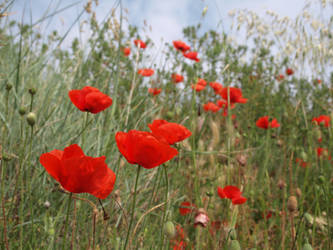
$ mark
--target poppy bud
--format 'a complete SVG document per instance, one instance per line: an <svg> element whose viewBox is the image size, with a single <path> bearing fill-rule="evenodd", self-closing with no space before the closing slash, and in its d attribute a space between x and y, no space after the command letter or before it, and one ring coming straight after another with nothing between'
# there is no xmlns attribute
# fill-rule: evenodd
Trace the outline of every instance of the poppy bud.
<svg viewBox="0 0 333 250"><path fill-rule="evenodd" d="M232 240L229 245L228 249L231 250L241 250L241 248L239 242L236 240Z"/></svg>
<svg viewBox="0 0 333 250"><path fill-rule="evenodd" d="M5 161L9 161L13 158L11 156L5 153L2 155L2 159ZM1 159L1 158L0 157L0 159Z"/></svg>
<svg viewBox="0 0 333 250"><path fill-rule="evenodd" d="M314 223L313 222L313 218L312 215L308 214L310 213L305 213L304 216L305 220L310 224Z"/></svg>
<svg viewBox="0 0 333 250"><path fill-rule="evenodd" d="M319 128L316 128L314 131L314 136L317 141L319 139L322 138L322 134Z"/></svg>
<svg viewBox="0 0 333 250"><path fill-rule="evenodd" d="M297 198L294 196L290 196L287 202L287 209L288 209L290 213L294 213L297 209Z"/></svg>
<svg viewBox="0 0 333 250"><path fill-rule="evenodd" d="M300 155L303 161L307 161L307 155L303 150Z"/></svg>
<svg viewBox="0 0 333 250"><path fill-rule="evenodd" d="M296 191L295 189L297 197L301 197L302 193L301 189L300 188L296 188Z"/></svg>
<svg viewBox="0 0 333 250"><path fill-rule="evenodd" d="M6 86L6 90L9 91L12 89L13 85L11 83L7 83Z"/></svg>
<svg viewBox="0 0 333 250"><path fill-rule="evenodd" d="M207 191L206 194L208 197L212 197L213 195L213 193L209 191Z"/></svg>
<svg viewBox="0 0 333 250"><path fill-rule="evenodd" d="M176 234L176 230L174 225L173 222L169 221L167 221L164 226L164 231L168 238L171 239L175 238Z"/></svg>
<svg viewBox="0 0 333 250"><path fill-rule="evenodd" d="M285 188L286 186L286 184L284 180L279 180L278 182L278 186L281 190Z"/></svg>
<svg viewBox="0 0 333 250"><path fill-rule="evenodd" d="M22 106L22 107L19 108L19 113L22 117L23 116L26 114L26 108Z"/></svg>
<svg viewBox="0 0 333 250"><path fill-rule="evenodd" d="M305 244L303 246L302 250L313 250L312 246L310 245L307 238L306 237Z"/></svg>
<svg viewBox="0 0 333 250"><path fill-rule="evenodd" d="M34 88L31 88L28 90L31 95L35 95L37 91L36 88L32 87Z"/></svg>
<svg viewBox="0 0 333 250"><path fill-rule="evenodd" d="M199 226L205 227L207 226L209 219L209 218L206 212L203 208L199 208L201 209L198 209L198 211L195 216L194 222L194 226L201 225Z"/></svg>
<svg viewBox="0 0 333 250"><path fill-rule="evenodd" d="M322 184L326 183L325 182L325 177L322 175L321 174L318 178L319 182Z"/></svg>
<svg viewBox="0 0 333 250"><path fill-rule="evenodd" d="M30 112L29 114L28 112L26 119L28 123L30 126L34 126L34 125L36 121L36 114L32 112Z"/></svg>
<svg viewBox="0 0 333 250"><path fill-rule="evenodd" d="M51 205L49 201L45 201L44 203L44 207L48 209L50 206Z"/></svg>

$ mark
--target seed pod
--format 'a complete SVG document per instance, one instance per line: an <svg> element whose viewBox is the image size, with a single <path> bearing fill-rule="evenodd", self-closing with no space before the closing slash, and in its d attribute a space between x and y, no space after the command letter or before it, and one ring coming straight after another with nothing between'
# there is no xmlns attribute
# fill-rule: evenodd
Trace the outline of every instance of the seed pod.
<svg viewBox="0 0 333 250"><path fill-rule="evenodd" d="M286 184L284 180L280 179L278 182L277 186L278 184L278 186L281 190L285 188L286 186Z"/></svg>
<svg viewBox="0 0 333 250"><path fill-rule="evenodd" d="M18 111L21 116L24 116L26 113L26 108L22 106L22 107L19 108L19 111Z"/></svg>
<svg viewBox="0 0 333 250"><path fill-rule="evenodd" d="M28 90L31 95L35 95L37 91L36 88L31 88Z"/></svg>
<svg viewBox="0 0 333 250"><path fill-rule="evenodd" d="M297 209L297 198L294 196L290 196L287 203L287 208L290 213L294 213Z"/></svg>
<svg viewBox="0 0 333 250"><path fill-rule="evenodd" d="M302 192L300 188L296 188L295 192L296 192L297 197L301 197L302 193Z"/></svg>
<svg viewBox="0 0 333 250"><path fill-rule="evenodd" d="M36 114L32 112L30 112L29 114L28 112L26 119L28 123L30 126L34 126L36 121Z"/></svg>

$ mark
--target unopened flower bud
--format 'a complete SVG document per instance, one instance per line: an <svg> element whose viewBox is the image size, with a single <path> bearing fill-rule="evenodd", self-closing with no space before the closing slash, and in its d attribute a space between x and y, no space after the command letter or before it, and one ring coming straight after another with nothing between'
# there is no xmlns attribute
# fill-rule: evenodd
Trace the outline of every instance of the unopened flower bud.
<svg viewBox="0 0 333 250"><path fill-rule="evenodd" d="M22 107L19 108L19 113L22 117L23 116L26 114L26 108L22 106Z"/></svg>
<svg viewBox="0 0 333 250"><path fill-rule="evenodd" d="M199 208L197 212L194 219L194 226L201 225L199 226L206 227L209 221L209 218L206 212L203 208Z"/></svg>
<svg viewBox="0 0 333 250"><path fill-rule="evenodd" d="M295 192L296 192L297 197L301 197L302 193L302 192L300 188L296 188Z"/></svg>
<svg viewBox="0 0 333 250"><path fill-rule="evenodd" d="M36 88L32 87L34 88L31 88L28 90L31 95L35 95L37 91Z"/></svg>
<svg viewBox="0 0 333 250"><path fill-rule="evenodd" d="M281 190L285 188L286 186L286 185L285 181L280 179L278 182L277 186L278 184L278 186Z"/></svg>
<svg viewBox="0 0 333 250"><path fill-rule="evenodd" d="M302 250L313 250L312 246L310 245L307 238L306 237L305 244L303 246Z"/></svg>
<svg viewBox="0 0 333 250"><path fill-rule="evenodd" d="M300 155L302 159L302 160L306 162L307 160L307 155L303 150Z"/></svg>
<svg viewBox="0 0 333 250"><path fill-rule="evenodd" d="M173 222L169 221L167 221L164 226L164 232L167 236L169 239L173 239L176 235L176 230L174 225Z"/></svg>
<svg viewBox="0 0 333 250"><path fill-rule="evenodd" d="M9 91L12 89L13 85L11 83L7 83L6 86L6 90Z"/></svg>
<svg viewBox="0 0 333 250"><path fill-rule="evenodd" d="M239 244L238 240L232 240L229 245L228 249L231 250L241 250L240 244Z"/></svg>
<svg viewBox="0 0 333 250"><path fill-rule="evenodd" d="M44 207L47 208L49 208L51 204L50 203L49 201L45 201L44 203Z"/></svg>
<svg viewBox="0 0 333 250"><path fill-rule="evenodd" d="M287 202L287 208L290 213L292 213L296 212L297 208L297 198L294 196L290 196Z"/></svg>
<svg viewBox="0 0 333 250"><path fill-rule="evenodd" d="M28 123L30 126L34 126L34 125L36 122L36 114L32 112L30 112L29 114L28 112L26 119Z"/></svg>

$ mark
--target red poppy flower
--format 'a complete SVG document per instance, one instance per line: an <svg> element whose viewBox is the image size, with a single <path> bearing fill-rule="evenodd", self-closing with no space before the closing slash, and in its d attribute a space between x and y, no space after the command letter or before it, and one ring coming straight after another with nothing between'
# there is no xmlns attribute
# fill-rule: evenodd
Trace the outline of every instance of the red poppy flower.
<svg viewBox="0 0 333 250"><path fill-rule="evenodd" d="M172 74L172 79L174 83L178 83L183 82L184 78L182 75L178 74Z"/></svg>
<svg viewBox="0 0 333 250"><path fill-rule="evenodd" d="M295 162L296 161L297 164L298 162L298 165L304 168L308 167L307 166L307 162L303 161L304 160L300 158L296 158Z"/></svg>
<svg viewBox="0 0 333 250"><path fill-rule="evenodd" d="M153 75L154 74L154 70L149 68L144 68L146 69L140 69L138 70L138 74L139 74L145 77L149 77Z"/></svg>
<svg viewBox="0 0 333 250"><path fill-rule="evenodd" d="M197 56L198 56L198 53L194 51L189 51L191 52L183 53L183 56L189 59L193 60L197 62L201 61L200 60Z"/></svg>
<svg viewBox="0 0 333 250"><path fill-rule="evenodd" d="M182 202L179 208L179 210L180 214L184 216L185 215L189 214L190 213L194 210L196 209L196 208L195 204L193 204L189 202Z"/></svg>
<svg viewBox="0 0 333 250"><path fill-rule="evenodd" d="M280 127L280 125L275 118L271 121L269 123L269 116L263 116L265 117L260 117L256 122L256 126L263 129L274 128Z"/></svg>
<svg viewBox="0 0 333 250"><path fill-rule="evenodd" d="M316 82L317 84L321 84L321 80L319 79L317 79Z"/></svg>
<svg viewBox="0 0 333 250"><path fill-rule="evenodd" d="M285 79L283 78L285 78L283 74L279 74L281 75L276 76L276 80L281 81Z"/></svg>
<svg viewBox="0 0 333 250"><path fill-rule="evenodd" d="M185 237L185 235L184 231L182 227L178 225L176 225L176 235L171 241L171 242L173 246L173 250L185 250L186 248L186 242L184 241Z"/></svg>
<svg viewBox="0 0 333 250"><path fill-rule="evenodd" d="M234 205L242 204L246 202L247 198L246 198L242 196L242 192L235 186L227 186L223 188L219 187L218 186L218 191L217 189L218 194L222 199L227 198L231 200Z"/></svg>
<svg viewBox="0 0 333 250"><path fill-rule="evenodd" d="M148 169L156 167L171 159L178 154L177 150L171 147L166 143L160 140L150 132L140 131L135 130L131 130L128 132L117 132L115 136L116 141L118 148L120 152L126 159L130 164L137 164L143 167Z"/></svg>
<svg viewBox="0 0 333 250"><path fill-rule="evenodd" d="M217 113L215 112L219 111L220 107L215 104L211 102L209 102L205 104L204 103L203 107L205 111L212 111L213 113Z"/></svg>
<svg viewBox="0 0 333 250"><path fill-rule="evenodd" d="M185 52L191 49L190 46L189 46L184 42L179 40L177 41L173 41L173 44L176 49L180 51Z"/></svg>
<svg viewBox="0 0 333 250"><path fill-rule="evenodd" d="M223 85L217 82L211 82L209 83L210 87L212 87L215 93L215 94L219 94L223 88Z"/></svg>
<svg viewBox="0 0 333 250"><path fill-rule="evenodd" d="M226 87L222 89L220 93L221 97L227 101L228 101L228 90L229 88L230 104L239 103L246 103L247 101L247 99L242 97L242 93L241 89L234 87Z"/></svg>
<svg viewBox="0 0 333 250"><path fill-rule="evenodd" d="M326 159L326 156L328 160L331 160L331 156L330 156L327 148L323 148L319 147L317 149L317 155L318 157L325 156Z"/></svg>
<svg viewBox="0 0 333 250"><path fill-rule="evenodd" d="M138 39L134 40L134 42L135 46L140 48L145 49L146 47L146 46L145 42L141 41L143 40Z"/></svg>
<svg viewBox="0 0 333 250"><path fill-rule="evenodd" d="M124 48L123 51L124 56L126 56L126 57L130 55L131 51L131 49L127 47L128 48Z"/></svg>
<svg viewBox="0 0 333 250"><path fill-rule="evenodd" d="M164 120L154 120L152 124L148 124L148 126L154 135L162 140L167 143L171 145L184 140L193 134L184 126L176 123L171 123Z"/></svg>
<svg viewBox="0 0 333 250"><path fill-rule="evenodd" d="M160 94L162 89L160 88L149 88L148 91L148 93L153 94L151 95L155 96Z"/></svg>
<svg viewBox="0 0 333 250"><path fill-rule="evenodd" d="M293 69L289 68L286 69L286 74L289 76L294 74L294 73Z"/></svg>
<svg viewBox="0 0 333 250"><path fill-rule="evenodd" d="M112 103L112 99L108 96L105 94L101 92L96 88L89 86L87 86L80 90L71 90L68 94L73 104L80 110L86 112L94 113L95 114L100 112L109 107Z"/></svg>
<svg viewBox="0 0 333 250"><path fill-rule="evenodd" d="M312 119L312 123L313 122L318 125L322 124L326 127L329 127L330 125L330 117L326 115L320 115L319 117L315 117Z"/></svg>
<svg viewBox="0 0 333 250"><path fill-rule="evenodd" d="M198 78L198 80L196 84L192 84L191 88L197 91L195 92L199 92L201 91L206 87L207 83L204 79Z"/></svg>
<svg viewBox="0 0 333 250"><path fill-rule="evenodd" d="M83 151L77 144L73 144L62 151L56 149L50 152L42 154L40 157L40 162L48 173L57 181L59 182L64 189L72 193L89 193L98 198L105 199L112 191L115 183L116 177L113 171L109 169L105 162L105 156L95 158L84 155Z"/></svg>

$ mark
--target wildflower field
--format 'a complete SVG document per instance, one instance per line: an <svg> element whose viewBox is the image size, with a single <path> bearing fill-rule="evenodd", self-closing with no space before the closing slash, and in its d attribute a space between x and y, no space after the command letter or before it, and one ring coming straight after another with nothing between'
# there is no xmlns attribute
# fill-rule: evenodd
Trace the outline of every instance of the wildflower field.
<svg viewBox="0 0 333 250"><path fill-rule="evenodd" d="M16 20L11 12L12 1L7 0L0 3L0 194L0 249L258 249L333 249L333 66L333 0L311 0L296 19L282 17L269 10L263 17L249 10L240 10L229 13L232 24L227 33L220 30L203 31L201 23L210 10L204 9L197 25L183 28L183 38L166 42L156 55L151 52L155 46L144 30L128 24L126 8L118 1L105 19L98 21L95 12L98 7L98 0L88 1L82 11L87 17L81 24L78 18L63 36L56 30L45 33L40 33L37 26L62 12L55 12L44 16L34 24ZM72 39L70 47L61 46L66 37L75 26L90 30L89 40ZM313 8L321 9L319 18L313 15Z"/></svg>

